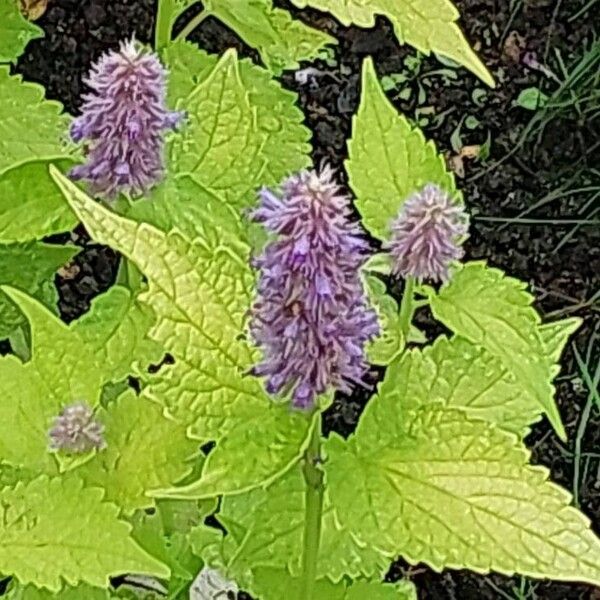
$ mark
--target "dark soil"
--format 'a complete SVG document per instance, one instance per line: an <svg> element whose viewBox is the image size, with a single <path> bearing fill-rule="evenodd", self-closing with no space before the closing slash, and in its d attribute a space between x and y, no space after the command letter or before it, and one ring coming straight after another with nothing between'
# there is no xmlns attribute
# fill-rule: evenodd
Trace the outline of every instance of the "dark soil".
<svg viewBox="0 0 600 600"><path fill-rule="evenodd" d="M275 1L308 23L332 33L340 42L329 60L311 65L323 72L306 85L298 84L292 72L281 78L286 86L298 91L307 122L314 133L314 158L342 167L353 114L358 104L360 64L365 56L373 55L380 76L404 73L409 82L389 92L399 110L417 121L457 167L460 147L490 143L490 155L486 161L463 159L464 176L459 182L473 216L468 258L482 258L531 284L541 312L551 318L578 314L585 322L564 356L556 393L570 442L561 444L545 421L537 425L528 439L534 462L548 466L554 480L568 489L574 489L574 442L587 396L573 352L573 344L583 357L590 348L592 366L600 360L600 301L589 302L600 288L600 228L587 225L573 232L574 224L498 223L485 218L513 218L550 194L550 199L526 217L553 220L591 218L598 213L599 200L589 192L568 192L598 184L598 147L600 140L599 107L581 117L571 106L550 113L544 127L529 127L535 113L512 105L521 90L535 85L551 95L558 86L543 70L546 66L563 78L555 55L557 50L568 67L591 45L598 22L597 6L577 15L585 0L457 0L465 33L498 81L497 89L491 91L463 69L447 69L432 57L414 62L415 51L397 44L388 21L380 18L374 31L342 27L335 19L315 11L294 9L287 0ZM81 80L91 61L133 33L142 41L151 41L155 8L153 0L50 0L48 11L38 23L46 30L46 38L32 42L15 69L28 79L44 84L49 97L63 102L68 110L75 113L83 87ZM398 560L389 570L390 581L406 574L416 582L422 599L474 600L504 598L535 598L547 600L600 599L600 592L584 585L529 581L495 575L483 576L464 571L445 571L438 575L422 565L412 566ZM58 279L63 317L68 321L87 310L90 299L113 282L119 258L106 249L90 243L81 231L75 238L84 248L71 277ZM600 462L594 452L600 445L600 413L593 409L583 433L580 466L579 504L599 531L600 527ZM328 413L325 428L347 434L353 429L369 396L359 392L351 397L338 397ZM259 62L259 57L229 31L209 18L191 38L207 50L219 52L230 45ZM421 324L432 327L428 315L419 315ZM455 135L462 119L472 117L462 122L461 139ZM572 237L557 249L567 233Z"/></svg>

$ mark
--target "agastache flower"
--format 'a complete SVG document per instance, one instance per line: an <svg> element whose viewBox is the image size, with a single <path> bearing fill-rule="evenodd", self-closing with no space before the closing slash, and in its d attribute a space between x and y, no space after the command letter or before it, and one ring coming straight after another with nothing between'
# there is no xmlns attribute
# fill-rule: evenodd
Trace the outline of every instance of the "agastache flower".
<svg viewBox="0 0 600 600"><path fill-rule="evenodd" d="M106 445L103 435L104 427L94 417L92 409L82 401L65 407L55 419L53 425L49 432L50 448L76 454L83 453L96 449L103 449Z"/></svg>
<svg viewBox="0 0 600 600"><path fill-rule="evenodd" d="M167 111L165 104L166 73L156 55L145 51L134 40L121 43L119 52L111 51L103 55L93 66L84 82L93 91L83 96L82 115L73 121L71 128L71 137L76 143L87 139L88 149L85 164L74 167L69 174L72 179L89 181L91 193L110 198L123 191L134 196L144 194L163 177L163 158L164 135L167 130L176 128L184 117L184 113Z"/></svg>
<svg viewBox="0 0 600 600"><path fill-rule="evenodd" d="M252 263L260 270L257 297L251 311L250 332L255 342L263 351L263 361L252 369L255 375L266 377L266 390L273 394L291 392L293 405L298 408L312 408L316 396L331 389L350 392L353 384L362 384L367 367L365 356L365 344L379 333L376 313L369 308L360 275L360 268L367 258L369 247L357 224L349 220L349 199L338 191L331 168L325 167L321 172L305 171L286 180L281 186L281 195L264 188L260 193L260 204L250 217L277 236Z"/></svg>
<svg viewBox="0 0 600 600"><path fill-rule="evenodd" d="M468 217L463 206L453 202L449 195L434 184L428 184L420 191L409 197L402 207L399 215L392 224L392 239L386 246L391 255L394 274L405 278L411 276L420 281L427 279L445 283L449 278L451 265L462 258L464 254L461 243L468 230Z"/></svg>

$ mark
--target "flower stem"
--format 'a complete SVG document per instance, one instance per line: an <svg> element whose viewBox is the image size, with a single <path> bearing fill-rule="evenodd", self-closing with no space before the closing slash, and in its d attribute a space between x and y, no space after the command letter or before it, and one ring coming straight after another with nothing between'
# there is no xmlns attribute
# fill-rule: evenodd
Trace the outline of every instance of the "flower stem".
<svg viewBox="0 0 600 600"><path fill-rule="evenodd" d="M159 0L156 20L155 33L155 50L160 51L169 45L171 41L172 28L175 18L174 14L176 9L175 4L175 0Z"/></svg>
<svg viewBox="0 0 600 600"><path fill-rule="evenodd" d="M408 339L414 313L417 306L414 299L415 285L415 279L410 276L406 278L405 283L404 291L401 302L399 318L401 330L405 341Z"/></svg>
<svg viewBox="0 0 600 600"><path fill-rule="evenodd" d="M208 10L204 10L201 12L188 22L188 23L176 37L176 41L183 40L189 35L207 18L212 15Z"/></svg>
<svg viewBox="0 0 600 600"><path fill-rule="evenodd" d="M302 579L299 600L312 600L316 581L316 576L321 530L324 484L323 472L319 466L320 461L321 427L321 415L319 414L313 427L309 444L305 453L303 471L306 485L305 500L305 523L303 541L302 572Z"/></svg>

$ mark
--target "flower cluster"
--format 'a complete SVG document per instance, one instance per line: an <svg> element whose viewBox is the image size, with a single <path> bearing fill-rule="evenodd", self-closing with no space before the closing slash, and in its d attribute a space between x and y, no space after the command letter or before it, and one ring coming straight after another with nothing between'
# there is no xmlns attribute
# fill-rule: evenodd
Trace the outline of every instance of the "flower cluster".
<svg viewBox="0 0 600 600"><path fill-rule="evenodd" d="M103 436L104 426L95 420L92 409L84 403L80 402L65 407L55 421L49 432L51 449L64 451L70 453L84 453L94 449L103 449L106 444Z"/></svg>
<svg viewBox="0 0 600 600"><path fill-rule="evenodd" d="M301 408L313 407L316 396L331 388L349 393L352 384L361 384L367 367L364 350L365 344L380 333L376 314L368 305L360 274L360 268L366 259L369 247L358 226L349 220L349 199L340 193L330 168L325 167L321 173L305 171L284 181L279 195L268 189L260 191L260 205L252 214L252 219L277 236L252 263L260 270L257 299L252 307L250 329L253 339L263 351L263 361L252 369L255 375L267 377L266 387L270 394L291 392L294 406Z"/></svg>
<svg viewBox="0 0 600 600"><path fill-rule="evenodd" d="M392 223L392 238L387 247L393 259L393 270L395 274L404 277L412 276L420 281L427 279L443 282L448 280L450 267L454 261L460 260L464 253L460 244L468 230L468 217L463 206L453 203L449 195L434 184L428 184L420 191L412 195L404 204L397 219Z"/></svg>
<svg viewBox="0 0 600 600"><path fill-rule="evenodd" d="M85 82L93 91L85 95L81 116L74 120L71 129L71 136L74 141L88 140L88 151L86 163L73 168L70 173L71 179L88 181L93 194L109 198L120 192L138 195L145 193L163 177L163 151L165 131L176 127L184 117L183 113L167 111L165 103L166 73L156 55L146 52L133 40L121 44L120 51L106 53L94 64Z"/></svg>

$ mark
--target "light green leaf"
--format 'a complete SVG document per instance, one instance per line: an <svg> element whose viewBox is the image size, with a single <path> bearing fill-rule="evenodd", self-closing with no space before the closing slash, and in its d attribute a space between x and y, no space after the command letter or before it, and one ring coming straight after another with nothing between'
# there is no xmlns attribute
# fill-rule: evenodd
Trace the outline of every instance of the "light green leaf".
<svg viewBox="0 0 600 600"><path fill-rule="evenodd" d="M404 354L401 360L389 366L384 379L379 388L379 402L383 410L396 411L400 409L409 409L441 402L446 406L463 410L471 417L486 420L523 436L528 433L530 425L540 419L542 410L534 396L524 388L502 361L484 348L459 337L449 339L440 336L433 345L420 350L412 350Z"/></svg>
<svg viewBox="0 0 600 600"><path fill-rule="evenodd" d="M52 234L69 231L76 225L77 220L65 204L61 194L49 176L47 162L39 161L26 164L8 171L0 176L0 242L23 242L42 238ZM74 164L71 160L58 161L58 166L64 171Z"/></svg>
<svg viewBox="0 0 600 600"><path fill-rule="evenodd" d="M310 6L319 10L331 12L345 27L354 24L364 27L374 27L377 15L383 15L390 20L400 43L408 43L424 54L432 52L451 59L466 67L491 87L495 86L493 77L470 47L456 22L459 17L459 12L449 0L421 0L417 3L410 0L291 0L299 8Z"/></svg>
<svg viewBox="0 0 600 600"><path fill-rule="evenodd" d="M463 198L456 188L454 177L447 169L443 157L437 153L433 142L425 140L420 129L413 127L404 116L398 114L383 92L374 69L372 60L368 57L363 64L361 100L357 114L353 117L353 131L349 146L349 159L345 162L350 184L357 198L356 204L365 226L370 233L381 240L390 239L390 223L398 214L405 200L414 192L419 190L429 183L436 184L461 203Z"/></svg>
<svg viewBox="0 0 600 600"><path fill-rule="evenodd" d="M163 355L161 346L147 337L154 322L152 310L147 306L141 304L136 296L124 286L115 285L105 293L95 298L89 311L71 325L73 330L95 354L97 359L103 366L103 371L107 380L116 381L124 378L132 372L132 365L142 369L153 363L158 363Z"/></svg>
<svg viewBox="0 0 600 600"><path fill-rule="evenodd" d="M67 263L79 252L79 248L71 246L61 246L34 242L30 243L0 244L0 285L7 284L27 292L43 303L56 314L57 312L58 294L53 280L56 272L59 268ZM18 327L26 325L26 319L16 305L4 293L0 291L0 340L9 337Z"/></svg>
<svg viewBox="0 0 600 600"><path fill-rule="evenodd" d="M482 262L472 262L464 265L437 294L432 293L429 299L433 315L457 334L484 348L495 357L499 358L525 391L534 398L560 437L565 440L565 433L554 398L554 390L551 382L554 376L554 369L547 357L546 348L539 331L540 319L532 304L533 298L526 290L526 284L504 275L502 271L488 267Z"/></svg>
<svg viewBox="0 0 600 600"><path fill-rule="evenodd" d="M368 344L366 350L368 359L370 363L381 365L387 365L393 362L404 350L405 344L399 317L399 308L396 302L387 292L385 283L380 279L367 273L364 277L371 304L377 312L381 329L381 335Z"/></svg>
<svg viewBox="0 0 600 600"><path fill-rule="evenodd" d="M276 404L269 398L259 380L246 374L258 355L243 335L246 313L251 303L254 283L247 258L249 250L240 240L235 249L230 243L214 245L199 237L193 244L177 233L166 234L146 224L139 224L116 215L90 199L55 169L53 175L68 201L95 240L116 248L137 266L149 280L149 290L139 298L154 310L156 322L149 335L175 357L175 364L162 369L143 391L143 396L164 405L171 416L189 427L189 435L202 442L213 440L218 443L207 459L199 485L187 490L168 490L168 496L199 498L224 493L237 493L268 481L286 471L302 454L311 421L306 415L290 411L287 404ZM249 441L253 447L253 461L247 461Z"/></svg>
<svg viewBox="0 0 600 600"><path fill-rule="evenodd" d="M16 586L9 592L6 598L8 600L111 600L112 597L109 591L83 584L76 587L66 587L55 593L43 588L37 588L31 585L25 586Z"/></svg>
<svg viewBox="0 0 600 600"><path fill-rule="evenodd" d="M570 318L544 324L539 327L539 332L543 342L546 347L547 356L551 363L558 363L568 340L571 336L582 324L582 320L577 317Z"/></svg>
<svg viewBox="0 0 600 600"><path fill-rule="evenodd" d="M96 488L84 488L82 481L74 477L50 479L42 476L31 482L0 490L0 535L2 542L0 549L0 572L14 576L23 584L31 584L57 591L62 587L62 579L73 586L81 582L100 587L108 587L109 577L131 572L168 578L169 571L164 565L144 552L129 536L130 526L119 520L117 507L102 500L103 492Z"/></svg>
<svg viewBox="0 0 600 600"><path fill-rule="evenodd" d="M437 570L444 568L467 568L483 573L493 570L512 575L516 572L533 577L582 581L598 585L600 581L600 541L589 528L589 519L570 505L571 497L566 491L548 481L548 471L543 467L527 465L529 454L515 436L483 421L472 420L461 411L433 405L416 411L401 411L397 419L399 434L391 444L385 435L379 443L372 444L380 428L385 429L392 413L377 408L378 399L373 399L367 408L367 415L349 443L333 436L326 442L327 460L325 464L332 499L341 520L366 545L372 545L391 558L400 554L413 563L424 562Z"/></svg>
<svg viewBox="0 0 600 600"><path fill-rule="evenodd" d="M204 8L232 29L250 46L257 48L266 67L276 75L280 75L283 70L299 68L299 61L316 59L327 45L338 43L335 39L324 33L292 18L289 11L273 8L272 0L205 0Z"/></svg>
<svg viewBox="0 0 600 600"><path fill-rule="evenodd" d="M19 11L17 0L0 0L0 62L14 62L23 52L27 44L33 39L43 37L44 34L42 29L26 20Z"/></svg>
<svg viewBox="0 0 600 600"><path fill-rule="evenodd" d="M407 580L403 580L392 584L387 583L360 581L353 582L347 591L344 600L417 600L417 592L413 583Z"/></svg>
<svg viewBox="0 0 600 600"><path fill-rule="evenodd" d="M198 444L186 437L185 427L164 416L161 407L137 396L131 389L106 409L100 408L97 413L97 419L105 426L106 449L100 452L91 460L77 470L77 474L88 484L105 489L107 500L112 501L128 514L138 508L147 508L155 503L145 494L149 490L174 484L182 479L191 471L193 458L199 451Z"/></svg>
<svg viewBox="0 0 600 600"><path fill-rule="evenodd" d="M19 76L10 76L8 66L0 66L0 114L4 115L0 123L0 176L9 170L31 162L58 160L70 157L70 149L61 141L65 139L69 120L67 115L62 114L62 105L57 102L44 100L44 89L36 84L23 82Z"/></svg>

